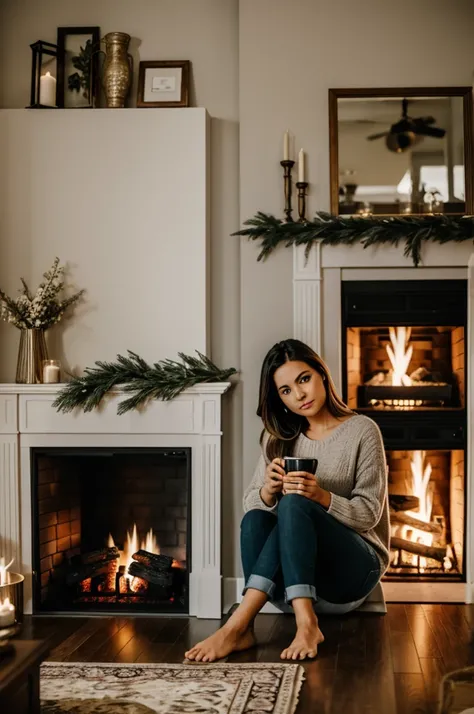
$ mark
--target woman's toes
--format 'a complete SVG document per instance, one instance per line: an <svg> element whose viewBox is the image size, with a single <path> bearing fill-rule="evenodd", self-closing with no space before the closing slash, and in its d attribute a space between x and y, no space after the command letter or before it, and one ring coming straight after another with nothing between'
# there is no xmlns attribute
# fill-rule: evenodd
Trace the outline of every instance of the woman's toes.
<svg viewBox="0 0 474 714"><path fill-rule="evenodd" d="M200 650L200 649L199 645L195 645L195 646L185 653L185 657L189 659L194 659Z"/></svg>

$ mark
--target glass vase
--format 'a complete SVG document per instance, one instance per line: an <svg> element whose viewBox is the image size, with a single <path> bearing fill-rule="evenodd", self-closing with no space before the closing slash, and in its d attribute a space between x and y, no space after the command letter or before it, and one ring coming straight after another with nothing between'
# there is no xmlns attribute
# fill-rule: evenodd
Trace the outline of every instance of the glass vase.
<svg viewBox="0 0 474 714"><path fill-rule="evenodd" d="M45 336L45 331L42 329L26 329L21 330L16 374L16 383L27 384L37 384L42 383L42 377L43 361L48 358Z"/></svg>

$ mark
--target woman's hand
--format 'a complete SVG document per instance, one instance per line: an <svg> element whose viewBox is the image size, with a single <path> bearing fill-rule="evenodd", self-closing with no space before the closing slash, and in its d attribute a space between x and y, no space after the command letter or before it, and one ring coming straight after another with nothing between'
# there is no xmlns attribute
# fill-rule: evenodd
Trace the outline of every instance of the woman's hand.
<svg viewBox="0 0 474 714"><path fill-rule="evenodd" d="M283 485L283 478L285 474L284 467L284 460L280 458L276 458L266 466L264 485L261 489L261 496L266 505L272 507L276 502L276 495L282 491Z"/></svg>
<svg viewBox="0 0 474 714"><path fill-rule="evenodd" d="M331 500L330 492L323 489L320 485L316 476L307 472L297 471L299 472L290 472L283 477L283 494L295 494L303 496L321 505L325 508L329 508Z"/></svg>

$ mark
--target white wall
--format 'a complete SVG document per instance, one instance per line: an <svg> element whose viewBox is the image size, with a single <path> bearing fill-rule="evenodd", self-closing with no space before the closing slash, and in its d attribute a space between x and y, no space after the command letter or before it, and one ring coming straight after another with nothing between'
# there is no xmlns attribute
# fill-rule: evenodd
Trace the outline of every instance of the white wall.
<svg viewBox="0 0 474 714"><path fill-rule="evenodd" d="M67 279L88 292L72 318L67 317L47 333L51 357L58 358L68 372L80 373L98 359L109 361L131 349L150 362L168 357L177 358L178 353L209 352L208 297L208 168L209 148L208 115L204 109L175 109L163 112L130 111L52 111L0 110L0 152L3 158L0 180L0 228L3 244L0 268L0 283L11 296L18 291L20 274L33 290L56 255L71 266ZM0 381L14 381L18 345L18 330L1 321Z"/></svg>
<svg viewBox="0 0 474 714"><path fill-rule="evenodd" d="M371 0L331 0L257 0L240 0L240 118L241 124L240 181L241 221L261 210L281 215L283 204L281 170L282 134L288 128L296 135L296 148L304 147L308 154L309 214L329 208L329 154L327 93L329 88L361 87L470 85L474 62L474 4L469 0L417 0L400 0L395 4ZM281 248L262 265L257 263L258 246L243 239L241 252L244 461L244 483L250 479L258 453L259 420L255 415L260 364L268 348L276 341L292 334L292 250Z"/></svg>

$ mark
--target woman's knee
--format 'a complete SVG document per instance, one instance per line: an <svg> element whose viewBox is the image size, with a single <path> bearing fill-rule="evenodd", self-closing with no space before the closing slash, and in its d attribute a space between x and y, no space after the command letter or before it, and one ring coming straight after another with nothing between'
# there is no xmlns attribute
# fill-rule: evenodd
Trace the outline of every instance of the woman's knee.
<svg viewBox="0 0 474 714"><path fill-rule="evenodd" d="M244 514L241 523L241 531L246 532L250 530L255 530L255 528L270 528L274 526L276 522L276 516L274 513L260 509L252 509Z"/></svg>
<svg viewBox="0 0 474 714"><path fill-rule="evenodd" d="M293 512L303 510L305 511L312 510L316 504L315 504L304 496L296 494L286 494L281 500L278 507L278 512L279 518Z"/></svg>

